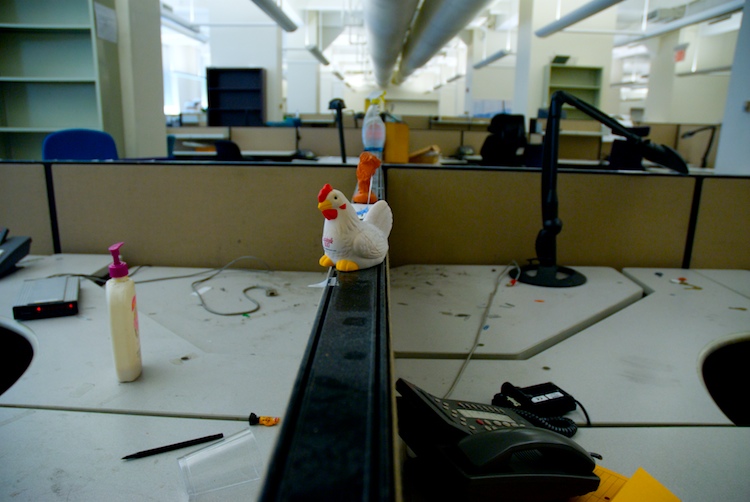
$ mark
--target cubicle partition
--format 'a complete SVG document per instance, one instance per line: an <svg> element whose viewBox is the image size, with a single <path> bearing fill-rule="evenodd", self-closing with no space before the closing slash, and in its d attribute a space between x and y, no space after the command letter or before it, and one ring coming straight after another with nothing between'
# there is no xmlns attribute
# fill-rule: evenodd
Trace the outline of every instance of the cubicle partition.
<svg viewBox="0 0 750 502"><path fill-rule="evenodd" d="M241 256L251 255L263 260L276 270L318 271L321 252L320 238L323 220L317 208L317 193L326 182L346 190L353 189L356 179L353 167L299 167L287 165L156 164L93 163L89 164L56 164L52 165L61 249L63 253L102 253L114 242L125 241L128 259L133 264L208 267L220 267Z"/></svg>
<svg viewBox="0 0 750 502"><path fill-rule="evenodd" d="M391 265L396 266L413 263L458 264L503 264L515 260L522 262L535 256L534 242L541 227L541 176L539 171L482 169L426 169L391 166L387 172L387 194L395 215L395 223L391 238ZM620 269L628 266L651 267L682 267L689 231L696 178L666 175L566 172L558 176L559 214L564 227L558 238L558 260L561 264L608 266Z"/></svg>
<svg viewBox="0 0 750 502"><path fill-rule="evenodd" d="M229 139L237 143L241 150L272 151L294 151L296 148L296 129L292 127L232 127L230 130L230 137Z"/></svg>
<svg viewBox="0 0 750 502"><path fill-rule="evenodd" d="M0 224L10 228L12 235L32 236L32 253L103 253L112 242L127 241L129 259L134 263L218 267L242 255L254 255L280 270L319 271L321 217L316 208L316 193L326 182L345 191L355 189L355 166L275 164L161 163L97 163L41 163L0 163ZM557 240L560 264L623 267L676 267L749 268L750 181L747 177L679 176L668 174L565 171L558 175L559 214L564 226ZM534 242L541 225L541 176L538 170L521 169L424 167L415 165L386 165L386 191L396 219L390 239L390 261L393 266L415 263L471 264L522 261L535 256Z"/></svg>
<svg viewBox="0 0 750 502"><path fill-rule="evenodd" d="M750 269L750 206L750 178L708 177L700 180L700 203L697 209L694 242L690 264L694 268L729 269Z"/></svg>
<svg viewBox="0 0 750 502"><path fill-rule="evenodd" d="M333 128L302 127L299 129L300 135L300 140L299 145L300 149L313 151L317 156L341 156L341 150L338 130ZM358 157L360 153L364 150L361 131L360 129L348 128L344 130L344 136L345 150L348 157Z"/></svg>
<svg viewBox="0 0 750 502"><path fill-rule="evenodd" d="M31 253L45 255L54 253L52 219L50 215L54 207L48 201L47 183L45 165L38 163L0 163L0 225L8 228L11 236L28 236L32 237L31 248Z"/></svg>

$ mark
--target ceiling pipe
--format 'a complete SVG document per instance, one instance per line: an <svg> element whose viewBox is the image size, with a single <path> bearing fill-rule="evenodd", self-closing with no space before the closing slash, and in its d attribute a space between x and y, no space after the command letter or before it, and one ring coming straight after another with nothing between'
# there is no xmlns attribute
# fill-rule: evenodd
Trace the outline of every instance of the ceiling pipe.
<svg viewBox="0 0 750 502"><path fill-rule="evenodd" d="M382 88L387 87L390 82L397 60L420 0L365 0L363 6L363 14L370 55L373 63L373 67L376 84Z"/></svg>
<svg viewBox="0 0 750 502"><path fill-rule="evenodd" d="M647 30L643 35L624 39L619 41L615 41L614 46L618 47L627 45L662 35L669 32L694 24L696 24L744 9L745 0L734 0L729 2L705 9L701 11L683 17L677 20L652 30Z"/></svg>
<svg viewBox="0 0 750 502"><path fill-rule="evenodd" d="M286 13L276 4L274 0L250 0L254 3L270 17L284 30L288 32L293 32L298 28L297 24L288 17Z"/></svg>
<svg viewBox="0 0 750 502"><path fill-rule="evenodd" d="M489 56L483 60L478 62L472 66L477 70L482 68L511 54L509 50L503 49Z"/></svg>
<svg viewBox="0 0 750 502"><path fill-rule="evenodd" d="M443 0L432 0L423 2L404 46L399 68L394 80L397 84L401 83L417 69L424 65L454 37L470 23L482 9L486 8L493 0L465 0L461 1Z"/></svg>
<svg viewBox="0 0 750 502"><path fill-rule="evenodd" d="M546 37L583 20L608 8L623 1L624 0L592 0L592 1L574 10L557 20L537 30L534 34L539 37Z"/></svg>

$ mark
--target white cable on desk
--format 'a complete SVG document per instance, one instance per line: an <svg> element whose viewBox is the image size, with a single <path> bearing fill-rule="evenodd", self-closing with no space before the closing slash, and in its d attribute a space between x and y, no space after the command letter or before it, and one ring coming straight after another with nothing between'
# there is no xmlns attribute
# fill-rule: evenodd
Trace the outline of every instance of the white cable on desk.
<svg viewBox="0 0 750 502"><path fill-rule="evenodd" d="M472 347L455 378L450 388L442 398L446 399L451 395L454 390L471 358L478 347L481 334L487 321L488 317L502 278L506 276L511 267L518 269L520 275L520 268L515 260L508 264L505 268L496 278L494 286L487 303L476 333L475 339Z"/></svg>

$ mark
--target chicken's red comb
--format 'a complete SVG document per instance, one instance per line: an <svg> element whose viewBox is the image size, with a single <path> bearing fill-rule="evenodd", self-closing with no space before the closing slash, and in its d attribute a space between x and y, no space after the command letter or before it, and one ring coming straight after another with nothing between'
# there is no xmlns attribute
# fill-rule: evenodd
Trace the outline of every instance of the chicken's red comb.
<svg viewBox="0 0 750 502"><path fill-rule="evenodd" d="M325 184L323 188L320 191L318 197L318 202L321 203L325 200L327 196L333 189L330 184Z"/></svg>

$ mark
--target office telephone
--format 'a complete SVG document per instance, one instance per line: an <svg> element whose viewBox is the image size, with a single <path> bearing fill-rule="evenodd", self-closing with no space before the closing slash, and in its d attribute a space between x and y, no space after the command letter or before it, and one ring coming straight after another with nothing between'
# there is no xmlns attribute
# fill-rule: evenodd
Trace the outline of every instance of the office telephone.
<svg viewBox="0 0 750 502"><path fill-rule="evenodd" d="M457 496L486 500L539 501L562 500L596 490L600 480L593 472L595 464L590 454L572 440L557 433L536 427L512 410L492 405L439 398L400 378L395 386L400 395L397 400L399 434L406 444L415 454L423 472L427 471L443 493L454 491Z"/></svg>

